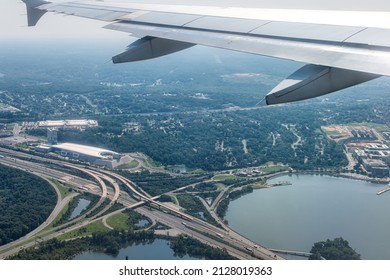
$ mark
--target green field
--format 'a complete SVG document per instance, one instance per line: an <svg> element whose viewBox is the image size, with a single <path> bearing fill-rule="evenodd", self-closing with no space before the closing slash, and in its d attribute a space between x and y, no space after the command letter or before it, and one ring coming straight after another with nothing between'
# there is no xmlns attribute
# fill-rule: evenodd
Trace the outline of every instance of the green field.
<svg viewBox="0 0 390 280"><path fill-rule="evenodd" d="M261 169L263 172L268 173L275 173L285 171L289 169L289 167L285 166L269 166L271 167L266 167Z"/></svg>
<svg viewBox="0 0 390 280"><path fill-rule="evenodd" d="M52 181L57 187L61 195L61 200L62 200L67 196L70 194L71 194L71 187L68 185L64 185L57 181Z"/></svg>
<svg viewBox="0 0 390 280"><path fill-rule="evenodd" d="M135 160L134 160L130 162L125 164L120 165L114 168L117 169L128 169L135 168L139 166L139 162Z"/></svg>
<svg viewBox="0 0 390 280"><path fill-rule="evenodd" d="M364 122L362 123L351 123L347 125L350 126L364 126L375 129L379 132L389 132L390 130L390 129L387 125L383 124L371 123Z"/></svg>
<svg viewBox="0 0 390 280"><path fill-rule="evenodd" d="M238 179L238 177L234 175L228 174L219 174L215 176L212 179L212 180L217 181L226 181Z"/></svg>
<svg viewBox="0 0 390 280"><path fill-rule="evenodd" d="M333 130L324 130L325 134L330 135L330 136L333 135L339 135L340 133L340 132Z"/></svg>
<svg viewBox="0 0 390 280"><path fill-rule="evenodd" d="M85 237L90 236L94 233L101 232L107 232L111 230L106 227L105 227L101 221L96 221L90 224L89 224L85 227L80 228L69 232L59 236L57 240L65 240L69 239Z"/></svg>
<svg viewBox="0 0 390 280"><path fill-rule="evenodd" d="M155 168L161 168L161 165L157 164L151 157L147 157L146 160L147 163L150 167Z"/></svg>
<svg viewBox="0 0 390 280"><path fill-rule="evenodd" d="M108 218L107 220L107 224L117 230L129 230L133 228L129 225L128 220L129 222L129 215L125 213L121 212Z"/></svg>

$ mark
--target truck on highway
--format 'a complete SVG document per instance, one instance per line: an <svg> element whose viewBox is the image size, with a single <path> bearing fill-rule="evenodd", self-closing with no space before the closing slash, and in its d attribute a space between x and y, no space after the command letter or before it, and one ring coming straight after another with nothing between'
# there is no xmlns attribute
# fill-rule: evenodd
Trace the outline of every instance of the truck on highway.
<svg viewBox="0 0 390 280"><path fill-rule="evenodd" d="M246 247L244 248L248 251L253 252L253 249L248 247Z"/></svg>

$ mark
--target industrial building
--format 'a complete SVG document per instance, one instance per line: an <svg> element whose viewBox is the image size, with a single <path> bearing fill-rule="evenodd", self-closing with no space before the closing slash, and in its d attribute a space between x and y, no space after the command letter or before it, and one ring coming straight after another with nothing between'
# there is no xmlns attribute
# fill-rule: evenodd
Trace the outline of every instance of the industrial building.
<svg viewBox="0 0 390 280"><path fill-rule="evenodd" d="M92 163L97 165L101 165L109 167L112 167L112 161L119 161L121 157L120 154L112 151L95 147L88 146L70 143L63 143L51 146L51 151L60 155L60 156Z"/></svg>
<svg viewBox="0 0 390 280"><path fill-rule="evenodd" d="M389 150L389 148L386 144L376 143L367 143L365 147L366 149L370 151L383 150Z"/></svg>
<svg viewBox="0 0 390 280"><path fill-rule="evenodd" d="M360 159L360 161L364 159L368 158L368 157L367 153L363 150L359 149L355 149L353 153L354 157L359 161Z"/></svg>
<svg viewBox="0 0 390 280"><path fill-rule="evenodd" d="M373 175L377 177L388 177L389 175L389 169L385 163L381 160L371 159L363 159L362 162L363 166L367 172L369 172Z"/></svg>
<svg viewBox="0 0 390 280"><path fill-rule="evenodd" d="M58 144L58 138L57 134L59 129L64 128L74 128L83 129L87 127L93 127L98 125L97 121L93 120L65 120L61 121L46 121L38 122L38 127L47 127L47 145L41 145L34 147L34 151L46 154L53 153L64 158L86 162L96 165L110 168L114 168L119 165L125 164L133 160L128 156L121 156L120 154L110 150L89 146L71 143L66 143Z"/></svg>
<svg viewBox="0 0 390 280"><path fill-rule="evenodd" d="M54 145L58 143L58 129L56 128L48 128L47 133L47 144L50 145Z"/></svg>
<svg viewBox="0 0 390 280"><path fill-rule="evenodd" d="M385 167L373 167L371 171L371 174L376 177L380 177L382 178L389 177L390 171L388 167L387 166Z"/></svg>
<svg viewBox="0 0 390 280"><path fill-rule="evenodd" d="M83 129L91 127L97 127L99 123L95 120L48 120L46 121L40 121L36 123L36 126L42 128L74 128Z"/></svg>
<svg viewBox="0 0 390 280"><path fill-rule="evenodd" d="M375 134L372 130L364 129L353 129L352 128L351 133L353 136L353 137L361 139L375 139L377 138Z"/></svg>

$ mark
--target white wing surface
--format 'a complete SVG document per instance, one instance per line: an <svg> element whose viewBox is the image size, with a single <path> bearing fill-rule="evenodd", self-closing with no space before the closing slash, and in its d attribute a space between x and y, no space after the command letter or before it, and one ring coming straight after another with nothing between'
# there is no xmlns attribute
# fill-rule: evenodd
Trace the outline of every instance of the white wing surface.
<svg viewBox="0 0 390 280"><path fill-rule="evenodd" d="M59 3L51 3L41 0L23 0L27 6L29 27L35 25L43 14L47 12L60 13L89 18L108 22L104 28L126 32L140 39L129 45L126 51L114 57L112 62L119 63L149 59L173 53L198 44L208 46L303 62L307 64L274 88L266 97L267 104L276 104L312 98L348 87L382 76L390 76L390 12L361 12L282 10L192 6L178 5L161 5L91 1Z"/></svg>

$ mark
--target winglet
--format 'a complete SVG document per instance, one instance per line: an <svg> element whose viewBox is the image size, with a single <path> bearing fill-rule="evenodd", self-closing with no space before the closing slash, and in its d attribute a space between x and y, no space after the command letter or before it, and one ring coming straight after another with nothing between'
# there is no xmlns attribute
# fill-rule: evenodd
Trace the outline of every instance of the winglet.
<svg viewBox="0 0 390 280"><path fill-rule="evenodd" d="M44 10L38 9L38 7L44 4L48 4L51 3L43 0L21 0L26 4L27 10L28 22L28 26L35 26L39 20L46 12L46 10Z"/></svg>

